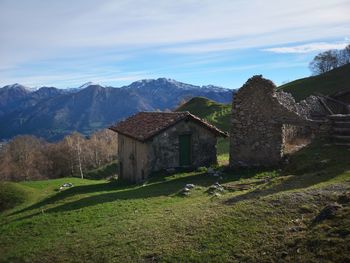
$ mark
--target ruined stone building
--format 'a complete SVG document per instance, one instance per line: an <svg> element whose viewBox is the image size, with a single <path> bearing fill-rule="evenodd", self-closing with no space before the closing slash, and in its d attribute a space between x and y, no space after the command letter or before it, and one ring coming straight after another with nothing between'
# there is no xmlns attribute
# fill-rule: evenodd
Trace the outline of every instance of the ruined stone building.
<svg viewBox="0 0 350 263"><path fill-rule="evenodd" d="M235 95L232 106L232 113L230 139L230 166L274 166L280 163L283 156L285 142L291 135L295 131L294 127L310 127L317 130L322 129L323 122L313 119L314 116L320 115L324 115L324 110L317 98L312 96L300 103L296 103L291 94L283 92L276 92L276 87L272 81L262 78L262 76L254 76L247 81Z"/></svg>
<svg viewBox="0 0 350 263"><path fill-rule="evenodd" d="M164 169L180 167L193 167L206 166L217 163L216 144L218 135L226 138L227 134L188 112L140 112L113 126L110 129L118 133L118 148L119 164L120 170L119 175L121 178L136 182L144 180L153 172Z"/></svg>

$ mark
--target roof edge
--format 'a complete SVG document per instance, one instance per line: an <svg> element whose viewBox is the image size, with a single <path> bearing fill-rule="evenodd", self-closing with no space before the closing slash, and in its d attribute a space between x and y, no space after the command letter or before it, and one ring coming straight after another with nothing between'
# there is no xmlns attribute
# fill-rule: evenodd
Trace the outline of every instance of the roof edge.
<svg viewBox="0 0 350 263"><path fill-rule="evenodd" d="M123 135L141 142L145 142L152 139L153 138L167 129L173 126L186 119L190 119L199 124L203 127L209 130L214 133L217 137L221 137L225 138L229 136L229 134L219 129L215 126L200 118L192 114L188 111L176 112L143 112L138 112L140 113L156 113L158 114L163 113L170 114L187 113L181 118L180 118L169 125L164 127L163 129L158 130L155 132L151 134L146 138L142 139L123 132L117 129L115 125L109 127L108 129ZM127 117L126 119L122 121L124 121L128 119ZM137 114L132 115L133 116Z"/></svg>

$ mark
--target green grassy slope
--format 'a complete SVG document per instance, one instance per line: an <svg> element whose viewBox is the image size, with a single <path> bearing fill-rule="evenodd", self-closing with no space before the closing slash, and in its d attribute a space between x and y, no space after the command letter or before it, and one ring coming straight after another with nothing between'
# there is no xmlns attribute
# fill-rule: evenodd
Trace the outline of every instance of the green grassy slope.
<svg viewBox="0 0 350 263"><path fill-rule="evenodd" d="M193 114L205 120L215 126L224 131L229 132L230 128L230 124L231 104L223 104L215 102L206 98L199 97L195 97L190 100L176 109L176 111L188 111ZM218 162L221 164L227 164L229 157L229 138L219 138L217 146L218 158Z"/></svg>
<svg viewBox="0 0 350 263"><path fill-rule="evenodd" d="M70 177L54 179L49 180L33 181L26 181L18 183L10 182L0 182L0 208L0 212L16 207L18 209L25 207L33 203L37 202L46 197L50 195L55 194L59 192L59 188L63 183L69 182L75 185L79 185L90 184L95 181L86 180L82 180L78 178ZM102 171L103 176L105 171Z"/></svg>
<svg viewBox="0 0 350 263"><path fill-rule="evenodd" d="M205 120L214 125L220 129L224 131L229 131L230 118L231 106L230 104L224 104L218 103L208 99L200 97L195 97L190 100L175 110L178 111L188 111L193 114Z"/></svg>
<svg viewBox="0 0 350 263"><path fill-rule="evenodd" d="M292 94L297 101L304 99L308 96L314 94L315 92L320 93L325 95L329 95L341 91L350 90L350 64L340 67L326 73L316 76L309 77L296 80L281 86L277 89L281 89L284 91L292 93Z"/></svg>
<svg viewBox="0 0 350 263"><path fill-rule="evenodd" d="M25 189L17 184L9 182L0 182L0 212L14 207L24 202L27 198L27 194L25 190Z"/></svg>
<svg viewBox="0 0 350 263"><path fill-rule="evenodd" d="M288 165L280 171L247 169L222 172L222 179L200 172L182 173L155 177L141 185L127 185L116 182L112 183L101 180L83 180L72 178L22 183L18 184L34 190L35 198L21 206L0 214L0 262L282 262L348 262L350 258L350 206L348 199L333 217L313 225L313 219L327 203L337 201L340 195L350 190L350 158L347 149L334 146L322 146L316 143L292 156ZM219 180L227 189L215 198L207 193L208 187ZM177 194L186 183L194 183L196 186L187 198ZM64 182L73 182L74 187L60 192L56 189Z"/></svg>

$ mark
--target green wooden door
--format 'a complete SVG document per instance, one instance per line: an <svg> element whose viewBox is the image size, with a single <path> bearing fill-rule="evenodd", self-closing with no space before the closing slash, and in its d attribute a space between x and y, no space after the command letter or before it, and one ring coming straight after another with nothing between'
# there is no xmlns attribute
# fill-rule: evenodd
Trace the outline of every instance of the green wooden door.
<svg viewBox="0 0 350 263"><path fill-rule="evenodd" d="M187 166L191 165L191 135L180 135L179 138L179 165L182 166Z"/></svg>

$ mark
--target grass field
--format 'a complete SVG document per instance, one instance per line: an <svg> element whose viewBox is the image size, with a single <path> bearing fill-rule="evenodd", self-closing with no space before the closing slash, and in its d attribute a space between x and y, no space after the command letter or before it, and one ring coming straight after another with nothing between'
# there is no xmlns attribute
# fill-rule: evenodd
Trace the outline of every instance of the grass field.
<svg viewBox="0 0 350 263"><path fill-rule="evenodd" d="M178 111L188 111L193 114L205 120L214 125L220 129L224 131L229 132L230 126L230 120L231 104L223 104L215 102L206 98L199 97L195 97L190 100L175 110Z"/></svg>
<svg viewBox="0 0 350 263"><path fill-rule="evenodd" d="M320 93L324 95L328 95L343 91L350 90L350 64L346 65L320 75L296 80L288 83L279 87L282 90L291 93L296 100L299 101L311 95L315 95L315 92Z"/></svg>
<svg viewBox="0 0 350 263"><path fill-rule="evenodd" d="M291 156L289 164L279 170L224 170L220 178L201 172L191 172L156 176L144 184L131 185L121 182L109 182L102 180L83 180L75 178L65 178L54 180L16 183L28 193L26 201L13 209L7 210L0 215L0 262L282 262L350 262L350 206L346 202L333 218L327 219L318 224L313 224L313 219L327 203L337 201L340 195L350 190L350 158L348 149L318 144L314 144ZM227 189L216 196L208 194L208 187L218 181ZM197 185L186 198L178 193L186 183L192 183ZM72 182L74 187L61 191L57 189L65 182Z"/></svg>
<svg viewBox="0 0 350 263"><path fill-rule="evenodd" d="M175 110L178 111L188 111L193 114L205 120L211 124L215 126L224 131L229 132L230 128L230 122L231 104L223 104L215 102L206 98L199 97L195 97L190 100ZM218 138L217 149L218 157L218 161L220 165L228 164L229 156L229 138Z"/></svg>
<svg viewBox="0 0 350 263"><path fill-rule="evenodd" d="M13 197L15 202L0 214L0 262L316 262L350 262L350 149L317 142L290 156L289 162L280 168L263 170L253 169L227 170L229 139L219 139L217 144L220 177L209 174L204 170L171 174L159 174L142 184L132 185L119 181L93 180L72 178L14 183L6 184L7 194L0 195L5 200ZM193 98L178 110L187 110L224 130L229 131L230 105L219 104L202 98ZM336 201L343 204L334 216L317 223L313 221L326 205ZM89 178L101 178L114 173L115 163L89 173ZM208 193L210 186L218 181L226 190L213 194ZM196 184L188 196L183 196L180 191L187 183ZM74 187L60 191L58 187L67 182L72 183ZM0 190L5 188L0 184Z"/></svg>

